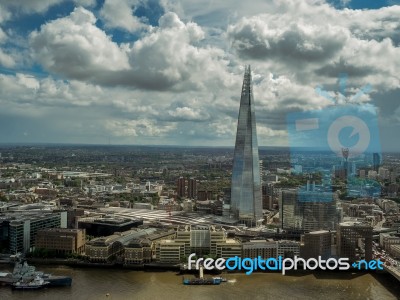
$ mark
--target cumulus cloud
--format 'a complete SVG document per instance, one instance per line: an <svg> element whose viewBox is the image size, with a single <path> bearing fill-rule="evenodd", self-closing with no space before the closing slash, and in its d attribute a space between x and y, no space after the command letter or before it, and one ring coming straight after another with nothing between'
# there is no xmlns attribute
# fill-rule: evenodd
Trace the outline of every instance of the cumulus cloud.
<svg viewBox="0 0 400 300"><path fill-rule="evenodd" d="M89 11L81 7L75 9L70 16L58 19L41 26L40 30L32 33L30 39L34 59L50 71L64 76L70 79L87 80L91 82L108 85L134 86L146 89L161 90L172 88L177 90L198 89L205 88L208 84L231 85L230 76L225 67L228 62L224 58L224 51L213 47L203 47L198 44L205 36L203 30L196 24L191 22L183 23L175 13L168 13L161 17L159 21L160 26L130 45L126 44L118 45L100 29L95 25L96 17Z"/></svg>
<svg viewBox="0 0 400 300"><path fill-rule="evenodd" d="M109 28L118 28L126 30L130 32L134 32L143 29L148 28L148 25L142 22L142 20L134 15L135 9L140 2L140 0L105 0L102 8L100 11L100 15L105 24Z"/></svg>
<svg viewBox="0 0 400 300"><path fill-rule="evenodd" d="M6 21L11 18L11 13L7 10L4 4L0 3L0 24L5 21Z"/></svg>
<svg viewBox="0 0 400 300"><path fill-rule="evenodd" d="M154 89L165 89L179 84L178 89L195 89L204 88L205 81L210 79L223 80L227 74L225 68L224 52L220 49L212 47L200 47L199 42L203 40L205 36L204 31L196 23L190 22L186 23L182 22L176 14L170 12L161 17L159 21L160 26L151 33L134 43L129 56L135 82L142 87ZM226 82L220 82L222 85Z"/></svg>
<svg viewBox="0 0 400 300"><path fill-rule="evenodd" d="M75 4L79 6L90 7L94 6L96 4L96 0L73 0Z"/></svg>
<svg viewBox="0 0 400 300"><path fill-rule="evenodd" d="M237 120L234 119L226 116L223 117L217 118L215 121L209 124L210 131L208 132L212 135L216 137L223 138L228 138L233 141L233 137L236 133Z"/></svg>
<svg viewBox="0 0 400 300"><path fill-rule="evenodd" d="M3 0L2 3L5 9L6 13L10 14L7 9L11 8L17 11L17 12L25 14L42 13L46 12L50 7L55 6L61 4L67 0L31 0L27 1L23 0ZM73 0L74 4L84 6L93 6L96 2L96 0ZM0 22L2 13L0 9Z"/></svg>
<svg viewBox="0 0 400 300"><path fill-rule="evenodd" d="M297 111L320 109L329 106L333 102L316 93L315 88L321 84L329 95L343 101L350 99L368 82L373 86L371 93L361 97L356 101L369 102L375 98L378 108L391 120L398 119L398 94L400 83L399 23L400 7L396 6L373 10L338 9L321 0L254 0L251 5L243 1L233 0L228 4L222 1L160 1L166 12L155 27L145 25L147 21L134 15L146 5L140 0L127 0L105 1L101 7L95 7L93 0L74 0L87 7L93 5L93 10L79 7L67 16L51 18L28 36L29 46L22 50L31 53L32 62L10 45L10 40L18 38L18 32L6 26L11 12L26 13L22 8L14 9L10 1L0 3L0 27L0 66L15 68L17 75L0 75L0 102L5 111L26 116L35 114L42 119L53 116L57 109L70 111L68 116L75 120L73 130L96 136L106 135L113 136L120 141L147 143L146 137L153 138L153 142L172 141L172 143L203 144L208 140L219 144L234 145L244 64L252 64L257 125L260 144L285 144L286 114ZM38 63L48 74L37 76L23 74L18 68L29 69L32 63ZM40 5L35 0L26 5L32 5L32 11L44 11L62 1L44 1ZM340 73L347 73L349 78L345 95L340 95L337 78ZM114 28L122 29L125 43L119 43L119 36L111 36Z"/></svg>
<svg viewBox="0 0 400 300"><path fill-rule="evenodd" d="M178 107L174 110L170 110L168 111L168 115L172 117L174 120L181 121L203 121L208 120L210 116L206 113L199 110L194 109L190 107L184 106L186 107Z"/></svg>
<svg viewBox="0 0 400 300"><path fill-rule="evenodd" d="M348 27L351 32L358 38L368 40L373 39L379 41L389 38L392 40L395 45L399 46L400 39L399 34L400 36L400 6L393 6L389 7L385 7L375 10L345 10L338 13L342 25Z"/></svg>
<svg viewBox="0 0 400 300"><path fill-rule="evenodd" d="M232 42L233 48L242 56L246 58L288 60L292 63L298 64L302 62L311 62L320 63L329 59L341 50L345 44L350 34L346 29L330 25L322 25L312 24L299 20L289 20L280 16L267 14L255 16L249 19L245 18L234 25L229 26L228 31L228 35Z"/></svg>
<svg viewBox="0 0 400 300"><path fill-rule="evenodd" d="M392 40L388 38L381 41L371 40L360 40L355 38L351 38L345 48L337 59L333 60L316 70L316 74L326 76L333 77L340 73L347 73L358 85L362 85L368 83L372 84L376 89L383 90L390 90L397 89L400 85L400 79L398 75L400 71L400 62L396 59L400 54L400 48L394 46Z"/></svg>
<svg viewBox="0 0 400 300"><path fill-rule="evenodd" d="M172 123L158 123L153 120L145 119L141 119L137 120L126 120L122 121L118 120L113 120L107 121L105 126L107 130L111 132L117 136L147 136L154 137L163 136L168 133L176 129L176 124Z"/></svg>
<svg viewBox="0 0 400 300"><path fill-rule="evenodd" d="M100 87L76 81L66 82L59 80L55 80L51 78L45 78L39 79L31 75L20 73L13 75L0 75L0 87L1 91L0 98L0 102L4 106L11 107L14 105L29 104L36 108L22 113L29 115L34 110L40 111L41 107L46 106L62 107L69 106L87 106L95 103L98 105L103 103L102 98L105 95Z"/></svg>
<svg viewBox="0 0 400 300"><path fill-rule="evenodd" d="M4 0L3 3L6 7L11 7L15 9L19 10L24 13L39 13L47 11L49 7L62 3L65 0L32 0L28 1L20 0Z"/></svg>
<svg viewBox="0 0 400 300"><path fill-rule="evenodd" d="M41 26L40 31L35 31L30 34L30 44L32 48L34 58L48 70L55 73L63 75L70 78L83 79L89 79L99 73L107 71L114 71L123 70L128 68L128 59L125 50L116 44L101 30L95 26L96 19L93 13L81 7L74 9L71 15L66 17L57 19Z"/></svg>
<svg viewBox="0 0 400 300"><path fill-rule="evenodd" d="M17 73L19 74L16 74L17 83L29 89L36 90L40 87L40 84L38 80L33 76L29 76L25 74Z"/></svg>
<svg viewBox="0 0 400 300"><path fill-rule="evenodd" d="M10 68L14 66L15 65L15 61L13 57L10 55L6 53L1 49L0 50L0 65L5 67Z"/></svg>
<svg viewBox="0 0 400 300"><path fill-rule="evenodd" d="M7 37L7 36L1 28L0 29L0 44L5 42L5 41Z"/></svg>
<svg viewBox="0 0 400 300"><path fill-rule="evenodd" d="M398 40L400 35L400 6L395 6L372 10L354 10L350 9L338 10L322 1L303 1L284 0L270 3L270 10L266 13L240 19L228 27L227 34L232 46L232 50L244 60L253 61L265 70L273 73L289 75L296 81L303 85L310 85L328 81L330 86L340 73L347 73L349 77L349 85L360 86L370 83L378 90L393 90L399 87L400 64L396 58L399 54Z"/></svg>

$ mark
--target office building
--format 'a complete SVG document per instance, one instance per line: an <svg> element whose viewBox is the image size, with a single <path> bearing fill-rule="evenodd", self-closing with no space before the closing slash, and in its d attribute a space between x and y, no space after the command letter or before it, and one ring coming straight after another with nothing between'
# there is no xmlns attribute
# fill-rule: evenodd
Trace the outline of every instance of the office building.
<svg viewBox="0 0 400 300"><path fill-rule="evenodd" d="M187 193L187 197L191 199L195 199L197 196L197 180L193 178L191 178L188 180Z"/></svg>
<svg viewBox="0 0 400 300"><path fill-rule="evenodd" d="M389 250L389 254L394 258L398 260L400 259L400 245L391 245Z"/></svg>
<svg viewBox="0 0 400 300"><path fill-rule="evenodd" d="M141 264L151 262L153 257L152 244L148 239L133 239L127 246L126 244L124 256L125 264Z"/></svg>
<svg viewBox="0 0 400 300"><path fill-rule="evenodd" d="M138 264L149 263L155 258L156 254L156 246L157 242L170 239L175 236L175 230L158 230L151 234L147 235L142 238L132 239L124 248L124 260L125 264Z"/></svg>
<svg viewBox="0 0 400 300"><path fill-rule="evenodd" d="M181 242L177 242L176 240L163 240L159 242L158 242L156 246L156 258L158 262L163 263L178 263L182 262L184 258L188 257L188 255L186 255L185 247L185 243Z"/></svg>
<svg viewBox="0 0 400 300"><path fill-rule="evenodd" d="M334 230L339 220L339 216L336 207L336 194L332 194L331 192L315 191L306 191L299 189L291 189L289 190L282 190L280 194L280 220L282 229L308 232L322 230Z"/></svg>
<svg viewBox="0 0 400 300"><path fill-rule="evenodd" d="M177 180L177 195L182 198L184 198L186 195L186 182L185 178L181 177Z"/></svg>
<svg viewBox="0 0 400 300"><path fill-rule="evenodd" d="M225 242L226 238L226 233L224 229L220 226L208 225L182 225L178 227L176 233L175 241L179 243L183 243L185 246L185 255L189 255L192 253L196 253L199 255L208 254L215 255L217 251L217 243L221 243Z"/></svg>
<svg viewBox="0 0 400 300"><path fill-rule="evenodd" d="M38 231L35 244L37 249L43 249L53 251L58 254L84 254L85 250L86 238L86 234L84 229L73 229L51 228L46 229L42 229Z"/></svg>
<svg viewBox="0 0 400 300"><path fill-rule="evenodd" d="M232 177L231 192L231 214L242 223L244 223L250 226L255 226L262 221L262 207L261 184L259 158L256 125L254 102L253 98L251 72L250 66L246 67L242 88L237 129L235 148L234 153Z"/></svg>
<svg viewBox="0 0 400 300"><path fill-rule="evenodd" d="M216 257L228 259L228 258L238 256L239 258L242 252L242 246L241 242L235 239L227 239L223 242L219 243L216 244Z"/></svg>
<svg viewBox="0 0 400 300"><path fill-rule="evenodd" d="M296 241L288 240L282 240L277 242L277 253L278 257L280 256L284 258L293 258L296 256L300 256L300 242Z"/></svg>
<svg viewBox="0 0 400 300"><path fill-rule="evenodd" d="M242 257L256 258L260 257L264 259L267 259L271 257L276 258L277 256L278 243L276 241L260 240L250 240L250 241L242 243Z"/></svg>
<svg viewBox="0 0 400 300"><path fill-rule="evenodd" d="M87 235L96 236L94 237L108 236L114 234L114 232L121 232L126 231L139 226L139 225L143 225L143 220L139 219L134 219L122 218L111 216L107 216L103 217L95 217L79 218L77 222L79 229L85 229Z"/></svg>
<svg viewBox="0 0 400 300"><path fill-rule="evenodd" d="M195 253L200 257L207 255L222 257L228 257L237 255L240 256L241 252L241 244L239 241L231 239L227 239L225 230L221 226L209 225L182 225L177 227L175 239L165 240L158 242L156 246L156 254L158 262L179 262L184 257L188 257L191 253Z"/></svg>
<svg viewBox="0 0 400 300"><path fill-rule="evenodd" d="M0 220L3 234L7 231L9 252L14 254L19 252L23 253L27 253L34 249L37 234L40 229L53 228L67 228L67 212L58 212L54 213L50 212L44 212L39 211L37 212L18 212L18 214L11 213L3 215Z"/></svg>
<svg viewBox="0 0 400 300"><path fill-rule="evenodd" d="M367 261L372 259L372 239L373 229L370 225L356 222L345 222L339 224L339 229L337 232L338 256L343 257L349 258L350 261L356 261L362 259L366 259Z"/></svg>
<svg viewBox="0 0 400 300"><path fill-rule="evenodd" d="M309 233L305 233L302 237L301 243L300 252L301 257L306 259L311 258L318 258L319 255L324 259L330 258L331 256L332 237L332 233L329 231L320 230L322 231L314 231Z"/></svg>
<svg viewBox="0 0 400 300"><path fill-rule="evenodd" d="M384 251L389 251L391 246L394 245L400 245L400 237L398 234L388 233L380 233L379 237L380 239L380 245Z"/></svg>
<svg viewBox="0 0 400 300"><path fill-rule="evenodd" d="M223 201L225 205L230 205L231 201L231 188L229 187L227 187L222 189L223 191L224 196L223 197Z"/></svg>
<svg viewBox="0 0 400 300"><path fill-rule="evenodd" d="M116 232L112 235L109 236L96 238L89 241L86 245L86 255L91 262L108 262L116 260L124 260L124 255L125 247L129 245L132 241L137 239L144 238L148 235L154 234L157 229L153 228L146 229L134 229L122 232Z"/></svg>
<svg viewBox="0 0 400 300"><path fill-rule="evenodd" d="M197 200L202 201L208 200L212 200L213 198L213 193L214 192L210 191L199 190L197 193Z"/></svg>
<svg viewBox="0 0 400 300"><path fill-rule="evenodd" d="M373 153L373 170L378 171L381 164L381 158L379 154L380 153Z"/></svg>

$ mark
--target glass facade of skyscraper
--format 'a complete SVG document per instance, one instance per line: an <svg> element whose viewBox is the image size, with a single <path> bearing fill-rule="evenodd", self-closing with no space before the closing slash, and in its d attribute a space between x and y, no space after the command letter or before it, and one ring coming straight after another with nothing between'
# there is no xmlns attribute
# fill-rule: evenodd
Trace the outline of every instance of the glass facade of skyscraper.
<svg viewBox="0 0 400 300"><path fill-rule="evenodd" d="M256 128L256 123L253 98L250 65L245 70L241 96L237 131L234 155L231 192L231 213L242 222L252 226L256 225L258 221L262 219L261 179L260 178L259 158Z"/></svg>

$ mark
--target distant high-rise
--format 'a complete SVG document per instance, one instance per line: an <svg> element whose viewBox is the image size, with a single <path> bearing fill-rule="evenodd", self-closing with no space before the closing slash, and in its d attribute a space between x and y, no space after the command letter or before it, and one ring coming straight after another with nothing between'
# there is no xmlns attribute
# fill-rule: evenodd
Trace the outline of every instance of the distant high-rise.
<svg viewBox="0 0 400 300"><path fill-rule="evenodd" d="M253 98L250 65L245 70L244 78L242 88L237 130L233 164L231 192L231 212L240 222L245 223L250 226L256 225L258 221L262 219L262 208L261 185L259 159L258 147L256 129L256 123Z"/></svg>
<svg viewBox="0 0 400 300"><path fill-rule="evenodd" d="M187 193L188 198L193 199L197 198L197 180L195 178L191 178L188 180L188 184Z"/></svg>
<svg viewBox="0 0 400 300"><path fill-rule="evenodd" d="M381 159L379 153L373 153L373 169L376 171L378 171L379 167L381 163Z"/></svg>
<svg viewBox="0 0 400 300"><path fill-rule="evenodd" d="M177 180L177 192L178 196L182 198L186 196L186 182L185 178L181 177Z"/></svg>

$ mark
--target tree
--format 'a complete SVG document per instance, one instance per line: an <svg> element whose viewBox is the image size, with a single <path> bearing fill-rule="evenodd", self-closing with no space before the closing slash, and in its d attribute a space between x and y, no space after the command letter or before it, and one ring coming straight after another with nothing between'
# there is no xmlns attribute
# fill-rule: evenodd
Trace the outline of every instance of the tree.
<svg viewBox="0 0 400 300"><path fill-rule="evenodd" d="M8 202L8 199L5 195L1 194L0 197L0 202Z"/></svg>

